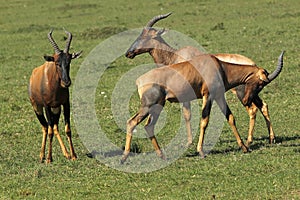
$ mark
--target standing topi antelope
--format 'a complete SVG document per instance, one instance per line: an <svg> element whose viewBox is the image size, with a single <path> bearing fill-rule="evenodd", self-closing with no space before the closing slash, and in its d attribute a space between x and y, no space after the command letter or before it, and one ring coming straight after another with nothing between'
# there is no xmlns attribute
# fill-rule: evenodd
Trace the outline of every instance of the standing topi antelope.
<svg viewBox="0 0 300 200"><path fill-rule="evenodd" d="M168 17L171 13L163 15L159 15L152 18L143 29L142 32L127 51L125 55L129 58L133 59L137 55L148 52L151 56L158 67L161 66L173 64L189 60L195 56L204 54L195 47L187 46L177 50L173 48L165 42L161 36L165 33L164 29L160 30L156 30L153 25L160 20ZM246 105L245 107L248 113L250 119L249 126L248 136L246 144L248 146L252 143L256 114L259 108L265 119L268 128L269 136L269 142L272 143L275 141L275 135L271 123L267 104L259 98L259 104L252 103L251 105ZM257 65L252 60L244 56L237 54L214 54L218 59L226 62L231 63L247 65ZM183 102L183 113L186 123L187 132L188 138L188 145L192 143L192 137L190 119L191 119L190 102ZM243 84L232 89L232 91L236 94L238 98L241 102L245 95L245 88Z"/></svg>
<svg viewBox="0 0 300 200"><path fill-rule="evenodd" d="M139 111L131 118L127 122L127 131L125 149L120 163L124 163L129 155L132 137L132 133L135 127L147 117L148 117L145 127L147 133L159 157L164 158L163 152L161 150L154 134L154 126L158 119L160 113L164 106L166 101L180 103L202 98L203 100L199 139L197 147L197 151L201 157L204 157L203 146L204 135L209 121L209 117L213 101L215 100L229 123L237 140L238 145L242 148L243 152L248 152L248 148L244 144L237 130L234 117L229 108L226 102L224 94L226 91L239 85L245 85L245 92L242 101L243 105L248 106L254 103L258 105L262 103L258 96L258 94L263 88L277 77L281 71L283 66L283 56L284 52L282 52L278 60L278 65L275 71L270 74L264 69L256 66L248 65L233 64L218 60L214 55L206 54L194 57L192 60L162 67L151 70L138 78L136 82L141 103Z"/></svg>
<svg viewBox="0 0 300 200"><path fill-rule="evenodd" d="M55 134L61 147L63 153L66 158L74 160L77 158L74 149L71 137L70 120L70 114L69 87L71 84L71 80L69 74L71 60L77 58L81 55L81 52L70 54L69 50L72 39L72 33L65 31L68 36L64 50L60 50L58 46L52 37L52 29L48 34L48 38L55 51L54 56L43 56L46 61L43 65L34 69L30 78L29 91L30 100L37 117L42 126L43 137L40 155L40 160L42 163L45 158L45 149L47 136L49 136L49 147L46 162L48 163L52 162L52 146L53 134ZM61 110L61 105L63 106L63 110L65 123L65 130L70 147L70 155L68 152L61 138L58 130L58 126ZM47 121L44 115L44 109L47 119Z"/></svg>

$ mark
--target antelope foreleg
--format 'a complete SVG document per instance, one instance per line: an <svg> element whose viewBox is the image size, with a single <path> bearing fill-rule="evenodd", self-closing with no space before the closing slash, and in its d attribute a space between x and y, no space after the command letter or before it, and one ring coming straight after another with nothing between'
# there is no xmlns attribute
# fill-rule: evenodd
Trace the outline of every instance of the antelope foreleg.
<svg viewBox="0 0 300 200"><path fill-rule="evenodd" d="M48 131L47 127L44 127L43 125L42 130L43 135L41 148L40 155L40 162L43 162L45 158L45 153L46 143Z"/></svg>
<svg viewBox="0 0 300 200"><path fill-rule="evenodd" d="M203 96L202 112L202 116L200 124L200 132L199 139L197 147L197 152L198 152L200 157L203 158L205 157L205 154L203 150L203 146L205 131L209 122L209 117L211 109L212 103L210 99L209 101L207 96Z"/></svg>
<svg viewBox="0 0 300 200"><path fill-rule="evenodd" d="M271 122L270 118L267 104L264 102L263 101L263 106L261 110L262 113L264 117L268 128L269 134L269 143L271 144L275 143L275 136Z"/></svg>
<svg viewBox="0 0 300 200"><path fill-rule="evenodd" d="M203 158L205 158L205 154L203 150L203 146L205 131L207 127L209 120L209 116L208 116L204 118L201 118L200 127L200 132L199 139L197 147L197 152L198 152L200 157Z"/></svg>
<svg viewBox="0 0 300 200"><path fill-rule="evenodd" d="M165 157L160 147L154 134L154 128L160 114L163 108L164 102L163 105L157 104L153 105L150 109L149 114L150 112L149 117L145 126L146 127L144 127L148 135L155 150L157 154L160 158L165 159Z"/></svg>
<svg viewBox="0 0 300 200"><path fill-rule="evenodd" d="M269 134L269 143L271 144L275 142L275 136L271 122L268 109L268 105L264 102L257 96L254 100L254 104L259 108L265 119Z"/></svg>
<svg viewBox="0 0 300 200"><path fill-rule="evenodd" d="M69 123L68 122L65 126L65 133L66 133L70 148L70 152L71 156L70 158L73 160L76 160L77 158L77 156L75 152L73 144L71 135L71 131Z"/></svg>
<svg viewBox="0 0 300 200"><path fill-rule="evenodd" d="M249 151L247 147L244 144L238 132L235 121L234 117L226 102L225 98L222 94L222 96L219 96L219 98L216 98L216 101L221 110L225 116L229 124L232 129L237 141L238 145L242 150L245 153Z"/></svg>
<svg viewBox="0 0 300 200"><path fill-rule="evenodd" d="M70 156L62 140L58 130L58 125L56 124L54 124L53 130L55 135L57 138L59 143L64 156L68 159L70 159Z"/></svg>
<svg viewBox="0 0 300 200"><path fill-rule="evenodd" d="M53 130L55 135L58 140L59 143L64 156L68 159L70 159L70 156L63 142L59 133L58 127L59 119L61 111L61 107L60 106L56 108L51 108L51 112L53 116Z"/></svg>
<svg viewBox="0 0 300 200"><path fill-rule="evenodd" d="M248 146L248 148L253 141L253 137L254 129L256 118L256 114L258 109L257 108L255 105L255 104L252 103L250 107L246 106L246 109L248 113L249 117L249 126L248 137L246 142L246 146Z"/></svg>
<svg viewBox="0 0 300 200"><path fill-rule="evenodd" d="M127 128L126 139L125 146L124 150L123 155L120 162L121 162L122 165L126 160L128 157L130 152L130 148L132 139L132 133L135 127L147 117L149 113L149 110L146 106L145 108L141 108L139 112L137 113L127 121Z"/></svg>
<svg viewBox="0 0 300 200"><path fill-rule="evenodd" d="M190 146L192 143L192 134L191 121L190 123L191 117L191 106L190 102L184 102L183 105L183 113L186 125L187 133L187 146Z"/></svg>
<svg viewBox="0 0 300 200"><path fill-rule="evenodd" d="M48 149L48 153L46 161L47 163L51 163L53 159L52 158L52 149L53 133L53 129L49 124L48 129L48 134L49 138L48 136L49 140Z"/></svg>
<svg viewBox="0 0 300 200"><path fill-rule="evenodd" d="M243 142L238 132L235 121L234 117L230 110L229 111L228 115L227 113L226 116L227 120L232 129L237 141L238 145L242 150L245 154L246 153L249 151L247 147Z"/></svg>
<svg viewBox="0 0 300 200"><path fill-rule="evenodd" d="M35 106L37 105L34 103L33 103L34 110L37 117L39 121L42 126L42 135L43 133L42 139L42 143L40 153L40 162L43 162L45 158L45 153L46 143L48 131L48 124L44 116L43 111L43 107L39 106Z"/></svg>
<svg viewBox="0 0 300 200"><path fill-rule="evenodd" d="M63 105L64 114L65 124L65 132L67 136L68 141L70 149L71 158L72 160L76 160L77 158L77 156L75 152L73 144L71 135L70 122L70 105L69 101Z"/></svg>

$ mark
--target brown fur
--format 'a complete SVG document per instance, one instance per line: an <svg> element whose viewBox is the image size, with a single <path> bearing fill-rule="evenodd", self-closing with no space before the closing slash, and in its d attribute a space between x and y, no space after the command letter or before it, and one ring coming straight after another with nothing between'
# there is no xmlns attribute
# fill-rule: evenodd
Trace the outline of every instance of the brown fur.
<svg viewBox="0 0 300 200"><path fill-rule="evenodd" d="M126 53L127 58L133 58L137 55L148 52L152 57L154 61L158 67L182 62L190 60L194 57L205 53L194 47L187 46L177 50L173 48L166 43L161 36L165 33L165 30L157 30L151 27L145 27L140 35L131 46ZM256 66L256 63L249 58L239 54L234 54L221 53L217 54L212 54L216 57L221 61L235 64ZM253 104L245 106L246 110L248 113L250 122L249 123L248 139L246 143L248 147L252 142L256 116L258 109L254 103ZM190 104L191 103L187 102L183 105L183 109L184 117L186 122L188 141L189 146L192 142L192 137L190 121L191 117ZM267 104L260 99L264 106L263 106L266 111L262 113L266 121L267 126L269 131L269 140L272 144L275 140L275 135L273 129L271 125ZM242 86L237 88L233 88L232 92L237 95L242 104L245 105L245 102L243 102L244 95L244 87ZM164 15L163 19L171 14ZM235 92L239 89L239 95ZM160 18L158 15L156 18Z"/></svg>
<svg viewBox="0 0 300 200"><path fill-rule="evenodd" d="M236 138L238 145L242 148L243 152L248 152L248 148L244 144L237 130L234 118L226 102L224 95L226 91L239 85L245 85L245 95L243 99L244 106L249 106L253 102L258 104L258 94L263 87L269 83L268 78L268 73L262 68L250 65L239 65L220 61L215 56L206 54L194 57L192 60L154 69L144 74L138 78L136 82L141 100L141 106L139 110L127 123L127 131L126 144L123 156L121 162L125 162L129 154L132 132L136 126L148 116L150 116L145 128L152 142L157 153L160 157L164 158L163 154L154 136L154 127L160 113L166 101L175 102L188 102L197 99L203 99L202 112L199 140L197 150L200 156L204 158L203 146L204 134L209 121L210 112L213 101L216 101L231 127ZM280 57L278 66L276 72L283 67L282 54ZM262 76L267 79L262 80Z"/></svg>
<svg viewBox="0 0 300 200"><path fill-rule="evenodd" d="M70 120L70 111L69 90L68 88L71 83L69 76L69 69L71 60L80 56L81 52L72 54L69 54L68 51L72 37L71 33L65 31L68 35L67 44L65 50L61 52L51 35L52 31L49 32L48 37L56 53L52 56L44 56L46 62L42 65L34 69L30 78L29 87L29 95L32 106L38 119L42 126L43 137L42 141L42 145L40 153L40 161L42 162L45 158L45 150L47 137L49 137L49 144L48 153L46 161L48 163L52 162L52 146L53 134L56 135L64 156L69 159L75 160L77 157L75 153L71 137ZM63 111L65 123L65 129L70 149L70 155L68 152L61 138L58 130L58 126L61 110L61 106L63 106ZM47 115L45 119L44 113Z"/></svg>
<svg viewBox="0 0 300 200"><path fill-rule="evenodd" d="M39 67L34 69L30 78L30 99L33 105L40 106L48 105L49 106L55 108L69 101L69 92L67 88L63 88L61 85L59 75L56 66L54 62L46 62L41 66Z"/></svg>
<svg viewBox="0 0 300 200"><path fill-rule="evenodd" d="M56 67L54 62L45 62L45 64L39 67L34 69L30 78L30 100L35 112L38 117L44 116L43 109L44 107L48 110L45 112L50 112L55 115L59 115L58 116L57 120L53 120L53 124L42 124L43 138L40 156L41 163L44 159L45 151L46 139L48 134L49 138L49 149L47 159L47 163L52 162L52 142L53 134L55 134L59 142L64 155L66 158L75 160L76 156L72 142L71 137L71 132L69 122L67 122L65 127L68 138L70 145L71 154L70 156L59 134L58 129L58 121L60 113L60 106L64 104L64 111L68 105L69 108L69 92L68 88L61 87L60 80Z"/></svg>

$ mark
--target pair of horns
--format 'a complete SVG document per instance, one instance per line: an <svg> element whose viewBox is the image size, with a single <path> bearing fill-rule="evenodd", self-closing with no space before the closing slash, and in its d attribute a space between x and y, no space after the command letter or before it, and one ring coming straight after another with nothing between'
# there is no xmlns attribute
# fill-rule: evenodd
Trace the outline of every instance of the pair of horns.
<svg viewBox="0 0 300 200"><path fill-rule="evenodd" d="M53 29L52 28L48 34L48 38L51 44L55 51L55 53L60 54L61 52L61 51L58 46L56 42L54 40L52 36ZM69 32L65 30L65 32L68 36L67 40L66 41L66 45L64 50L63 51L64 53L68 53L69 51L70 46L72 39L72 34Z"/></svg>

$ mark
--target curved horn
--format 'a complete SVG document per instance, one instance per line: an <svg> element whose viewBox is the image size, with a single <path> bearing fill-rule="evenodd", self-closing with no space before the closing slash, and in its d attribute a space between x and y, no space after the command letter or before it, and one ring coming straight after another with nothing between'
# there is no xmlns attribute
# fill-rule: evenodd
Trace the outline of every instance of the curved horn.
<svg viewBox="0 0 300 200"><path fill-rule="evenodd" d="M65 32L68 36L67 40L66 41L66 45L64 51L64 53L68 53L69 51L70 46L72 39L72 34L69 32L65 30Z"/></svg>
<svg viewBox="0 0 300 200"><path fill-rule="evenodd" d="M154 17L147 23L146 27L151 27L158 21L167 17L173 13L171 12L169 13L168 13L164 15L159 15Z"/></svg>
<svg viewBox="0 0 300 200"><path fill-rule="evenodd" d="M61 51L58 46L54 40L52 36L53 29L52 28L48 34L48 38L51 44L55 51L55 53L59 54Z"/></svg>
<svg viewBox="0 0 300 200"><path fill-rule="evenodd" d="M285 52L286 51L282 51L282 52L279 57L278 59L278 63L277 67L275 71L268 75L268 78L270 82L276 78L279 74L281 71L283 67L283 56Z"/></svg>

